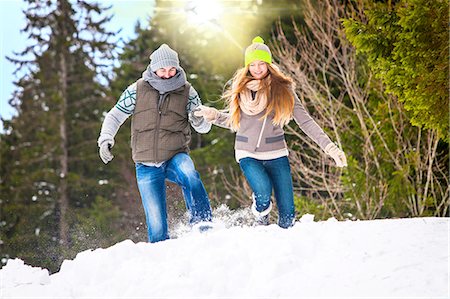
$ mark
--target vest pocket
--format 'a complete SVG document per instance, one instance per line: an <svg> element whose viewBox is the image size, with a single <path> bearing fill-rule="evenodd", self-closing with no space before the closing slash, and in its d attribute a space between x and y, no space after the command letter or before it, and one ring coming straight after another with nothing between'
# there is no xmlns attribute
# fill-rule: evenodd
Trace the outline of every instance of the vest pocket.
<svg viewBox="0 0 450 299"><path fill-rule="evenodd" d="M284 140L284 135L278 135L280 136L268 137L265 139L267 145L268 144L278 142Z"/></svg>
<svg viewBox="0 0 450 299"><path fill-rule="evenodd" d="M240 135L236 135L236 142L241 142L248 143L248 137Z"/></svg>
<svg viewBox="0 0 450 299"><path fill-rule="evenodd" d="M135 142L135 147L136 153L142 153L140 152L150 151L153 149L154 131L155 130L148 130L144 131L137 131L134 133L133 140L134 144Z"/></svg>

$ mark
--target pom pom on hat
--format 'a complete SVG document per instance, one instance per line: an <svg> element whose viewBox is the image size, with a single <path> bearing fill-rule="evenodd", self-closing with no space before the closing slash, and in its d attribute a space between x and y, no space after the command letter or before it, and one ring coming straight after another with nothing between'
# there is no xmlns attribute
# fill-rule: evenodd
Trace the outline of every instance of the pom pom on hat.
<svg viewBox="0 0 450 299"><path fill-rule="evenodd" d="M264 44L264 40L259 36L257 36L252 40L252 44L246 48L245 55L245 66L246 66L254 61L258 60L263 61L270 64L272 63L272 58L270 50L267 45Z"/></svg>
<svg viewBox="0 0 450 299"><path fill-rule="evenodd" d="M255 37L252 41L252 43L259 43L264 44L264 40L259 36Z"/></svg>

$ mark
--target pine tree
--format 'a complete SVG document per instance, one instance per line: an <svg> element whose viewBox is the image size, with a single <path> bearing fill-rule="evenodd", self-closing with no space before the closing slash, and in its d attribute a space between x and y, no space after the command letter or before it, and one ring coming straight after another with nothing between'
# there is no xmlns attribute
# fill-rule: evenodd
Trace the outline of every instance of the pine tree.
<svg viewBox="0 0 450 299"><path fill-rule="evenodd" d="M449 48L448 15L450 2L442 0L403 0L386 3L377 3L377 1L368 1L368 8L365 12L366 20L348 19L344 21L347 37L357 49L361 53L367 56L369 65L376 75L385 85L388 92L397 96L409 113L412 124L427 129L434 129L439 131L442 139L449 141L449 83L448 79L449 71L449 62L448 58Z"/></svg>
<svg viewBox="0 0 450 299"><path fill-rule="evenodd" d="M112 188L99 186L99 178L106 177L97 154L96 140L100 126L101 113L108 101L105 88L100 82L107 83L108 67L114 54L112 41L113 33L105 31L104 25L111 17L102 17L104 7L81 0L74 3L66 0L59 0L54 2L29 0L25 15L28 23L23 30L34 43L22 52L9 59L19 65L18 71L26 74L16 83L17 89L11 103L17 110L17 116L5 123L5 133L1 135L2 161L10 161L1 168L2 188L2 220L5 224L1 234L5 247L4 255L11 257L17 256L34 265L44 266L54 270L63 258L70 255L70 249L74 242L74 224L81 210L112 195Z"/></svg>

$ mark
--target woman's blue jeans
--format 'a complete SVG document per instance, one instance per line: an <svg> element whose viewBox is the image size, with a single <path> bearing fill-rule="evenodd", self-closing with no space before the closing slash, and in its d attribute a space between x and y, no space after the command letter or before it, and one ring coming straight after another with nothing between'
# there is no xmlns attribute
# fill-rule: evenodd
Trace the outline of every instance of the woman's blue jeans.
<svg viewBox="0 0 450 299"><path fill-rule="evenodd" d="M158 242L169 238L168 229L166 201L166 179L179 185L182 189L187 209L190 215L190 223L193 224L203 221L212 221L212 215L208 196L200 177L189 155L185 153L178 153L159 167L147 166L141 163L136 163L136 172L137 182L140 193L145 214L148 233L149 242Z"/></svg>
<svg viewBox="0 0 450 299"><path fill-rule="evenodd" d="M293 196L293 187L290 167L288 157L283 157L270 160L259 160L247 157L239 160L239 164L253 192L257 212L262 212L268 209L270 205L270 201L273 189L279 213L278 225L283 228L287 228L293 225L295 217L295 210Z"/></svg>

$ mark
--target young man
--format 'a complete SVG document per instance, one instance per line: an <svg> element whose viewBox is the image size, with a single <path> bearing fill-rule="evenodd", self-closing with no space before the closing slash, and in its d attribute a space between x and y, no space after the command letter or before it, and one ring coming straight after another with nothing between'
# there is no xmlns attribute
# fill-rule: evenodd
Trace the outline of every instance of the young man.
<svg viewBox="0 0 450 299"><path fill-rule="evenodd" d="M191 136L190 125L199 133L208 133L212 126L201 117L194 116L192 111L201 105L201 101L195 89L187 82L185 73L179 64L178 54L167 45L163 44L150 55L150 64L143 73L141 78L129 86L123 93L115 106L108 112L103 123L98 141L100 157L105 164L114 159L110 149L114 146L114 138L120 127L128 117L132 115L131 124L131 137L132 157L136 166L136 178L145 214L149 241L153 243L164 240L169 238L167 220L165 184L166 179L180 185L182 189L191 224L195 224L203 221L211 221L212 215L207 193L201 180L188 153Z"/></svg>

